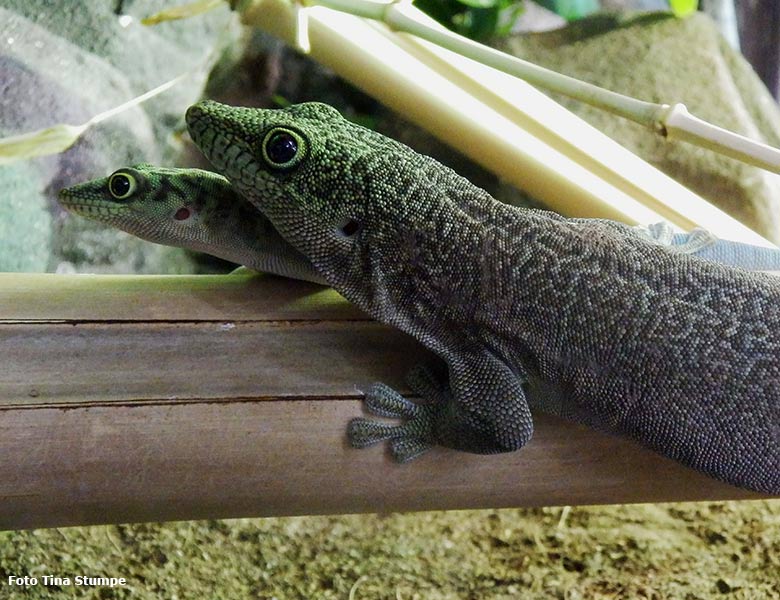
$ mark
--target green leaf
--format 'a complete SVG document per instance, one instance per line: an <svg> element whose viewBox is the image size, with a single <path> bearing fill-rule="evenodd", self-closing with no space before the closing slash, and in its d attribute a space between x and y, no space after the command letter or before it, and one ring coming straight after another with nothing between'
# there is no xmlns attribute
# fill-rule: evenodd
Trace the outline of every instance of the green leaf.
<svg viewBox="0 0 780 600"><path fill-rule="evenodd" d="M76 126L67 124L60 124L25 134L16 135L0 139L0 166L16 161L63 152L71 146L86 129L87 125Z"/></svg>
<svg viewBox="0 0 780 600"><path fill-rule="evenodd" d="M283 96L279 94L273 94L270 99L273 104L281 108L286 108L292 105L292 102Z"/></svg>
<svg viewBox="0 0 780 600"><path fill-rule="evenodd" d="M591 14L599 10L599 4L598 0L536 0L536 3L552 11L568 20L574 20L582 18Z"/></svg>
<svg viewBox="0 0 780 600"><path fill-rule="evenodd" d="M490 37L496 29L498 24L498 10L474 10L469 13L468 25L468 29L465 33L471 38L479 41Z"/></svg>
<svg viewBox="0 0 780 600"><path fill-rule="evenodd" d="M698 0L669 0L671 9L675 15L680 18L683 18L696 11L698 7Z"/></svg>
<svg viewBox="0 0 780 600"><path fill-rule="evenodd" d="M486 40L496 35L507 35L522 11L523 3L518 0L414 0L414 4L429 15L448 28L462 35L478 41Z"/></svg>
<svg viewBox="0 0 780 600"><path fill-rule="evenodd" d="M506 36L510 34L515 24L520 17L524 10L524 5L519 2L512 2L512 0L506 0L500 4L502 4L499 14L498 24L496 28L496 35L501 36Z"/></svg>
<svg viewBox="0 0 780 600"><path fill-rule="evenodd" d="M498 0L457 0L457 2L463 5L473 8L481 9L494 8L498 4Z"/></svg>
<svg viewBox="0 0 780 600"><path fill-rule="evenodd" d="M187 18L215 9L222 4L222 0L199 0L184 5L172 7L141 19L142 24L148 26L155 25L165 21L175 20Z"/></svg>

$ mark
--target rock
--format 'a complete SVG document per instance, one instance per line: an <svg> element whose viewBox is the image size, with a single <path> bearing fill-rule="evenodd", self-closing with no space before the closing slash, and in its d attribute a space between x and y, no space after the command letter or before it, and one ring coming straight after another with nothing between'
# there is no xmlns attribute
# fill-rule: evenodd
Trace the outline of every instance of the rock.
<svg viewBox="0 0 780 600"><path fill-rule="evenodd" d="M94 258L121 255L129 258L116 268L124 270L131 265L155 265L154 269L181 271L183 252L169 265L157 260L161 252L148 244L140 244L107 228L95 252L76 256L68 249L80 245L75 239L84 232L93 232L96 226L79 217L66 215L55 202L58 189L80 181L103 176L119 167L139 162L171 162L178 148L172 132L181 125L184 109L199 98L210 67L218 54L217 49L232 38L225 34L230 16L227 6L200 17L149 27L141 26L139 19L170 5L167 0L124 1L106 0L78 4L78 8L45 0L4 0L0 13L0 137L28 132L59 123L82 124L94 115L118 105L185 72L193 73L167 92L91 128L73 147L61 154L15 163L0 169L0 217L19 216L19 223L2 222L8 236L2 244L13 251L0 253L0 271L54 269L62 260L74 263L78 271L111 270L110 264L92 262ZM60 229L52 238L52 221Z"/></svg>
<svg viewBox="0 0 780 600"><path fill-rule="evenodd" d="M23 163L13 167L0 167L0 271L25 272L37 272L44 271L48 265L51 251L51 218L44 199L39 194L41 183L37 172L29 165Z"/></svg>

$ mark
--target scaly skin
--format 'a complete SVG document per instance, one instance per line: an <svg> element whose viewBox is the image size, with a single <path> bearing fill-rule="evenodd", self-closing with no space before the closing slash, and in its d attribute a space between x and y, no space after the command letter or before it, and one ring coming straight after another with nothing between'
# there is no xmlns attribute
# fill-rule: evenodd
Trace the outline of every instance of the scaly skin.
<svg viewBox="0 0 780 600"><path fill-rule="evenodd" d="M78 214L116 227L149 241L201 251L262 271L323 284L324 280L309 262L277 233L268 219L234 191L226 179L212 172L193 169L173 169L142 164L116 171L110 176L62 190L61 201L64 207ZM630 227L620 223L602 220L603 224L625 235L638 235L668 246L675 251L692 254L713 261L754 270L780 270L780 249L757 247L716 238L702 229L684 234L675 234L669 225L660 223L646 227ZM109 184L112 177L122 177L135 182L135 189L126 196L118 197L110 191Z"/></svg>
<svg viewBox="0 0 780 600"><path fill-rule="evenodd" d="M278 110L244 109L204 101L188 109L187 122L192 138L218 170L275 225L284 238L304 254L335 289L377 319L410 333L444 360L449 372L444 380L421 368L412 373L411 386L431 402L417 406L379 383L365 397L369 411L409 419L395 427L360 418L349 424L350 441L358 447L388 437L397 459L408 460L435 443L473 452L488 453L519 449L533 434L529 405L603 429L627 435L672 458L728 482L767 493L780 493L780 281L771 276L727 267L674 251L639 236L627 236L597 221L569 220L553 213L506 206L441 164L381 135L348 122L327 105L309 103Z"/></svg>
<svg viewBox="0 0 780 600"><path fill-rule="evenodd" d="M269 221L251 204L236 193L225 178L215 173L197 169L173 169L142 164L117 170L110 176L63 189L59 195L60 203L69 211L115 227L149 241L203 252L244 265L251 269L322 284L323 280L308 260L283 239ZM110 187L112 180L116 188L113 193Z"/></svg>
<svg viewBox="0 0 780 600"><path fill-rule="evenodd" d="M698 228L686 233L676 233L670 223L660 222L645 226L631 226L618 222L605 219L570 219L574 223L579 222L611 228L615 233L631 236L638 236L665 246L671 251L684 254L689 254L705 260L753 271L763 271L780 273L780 248L772 246L759 246L721 239L704 229Z"/></svg>
<svg viewBox="0 0 780 600"><path fill-rule="evenodd" d="M711 233L701 228L697 228L687 233L675 233L669 223L661 222L644 227L635 227L631 228L634 232L666 245L672 250L683 253L691 254L703 259L729 266L758 271L780 271L780 248L772 246L758 246L729 240L719 239Z"/></svg>

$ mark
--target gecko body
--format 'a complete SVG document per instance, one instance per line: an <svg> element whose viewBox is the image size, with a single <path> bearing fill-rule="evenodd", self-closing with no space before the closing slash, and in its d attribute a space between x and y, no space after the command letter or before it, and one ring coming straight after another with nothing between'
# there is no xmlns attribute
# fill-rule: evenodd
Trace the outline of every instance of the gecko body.
<svg viewBox="0 0 780 600"><path fill-rule="evenodd" d="M634 439L670 457L733 484L768 493L780 493L780 285L773 277L711 263L593 221L569 220L552 213L505 206L437 162L383 136L346 121L331 107L310 103L279 110L241 109L208 102L191 107L187 116L190 133L209 159L337 291L379 320L406 331L436 353L448 367L444 378L423 367L410 373L410 385L428 402L413 404L383 384L376 384L365 395L369 412L406 419L399 426L358 418L348 427L352 445L363 446L388 438L397 460L410 460L435 443L470 452L489 453L515 450L527 443L534 431L529 405Z"/></svg>
<svg viewBox="0 0 780 600"><path fill-rule="evenodd" d="M478 453L512 451L529 442L533 429L529 403L543 410L632 438L680 462L734 484L769 493L780 493L780 283L772 276L731 268L676 252L638 236L626 236L600 223L566 219L553 213L506 206L441 164L381 135L346 121L333 108L313 102L278 110L244 109L204 101L188 109L187 124L194 141L237 190L271 220L282 236L310 260L331 286L376 318L411 334L445 361L448 373L442 378L423 368L413 370L409 384L428 401L417 405L380 383L366 393L366 407L373 413L407 419L399 426L358 418L348 427L352 445L363 446L388 438L397 460L409 460L435 444Z"/></svg>

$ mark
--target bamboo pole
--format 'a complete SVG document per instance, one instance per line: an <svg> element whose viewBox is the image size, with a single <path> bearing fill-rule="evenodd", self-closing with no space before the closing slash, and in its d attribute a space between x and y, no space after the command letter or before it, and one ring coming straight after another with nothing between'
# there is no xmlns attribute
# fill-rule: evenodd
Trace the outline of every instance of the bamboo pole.
<svg viewBox="0 0 780 600"><path fill-rule="evenodd" d="M431 357L412 338L372 321L330 289L269 276L83 276L0 274L0 528L24 528L156 520L464 508L754 498L758 496L706 477L626 441L551 417L537 416L534 441L517 453L483 457L438 448L408 466L393 463L382 446L357 451L347 446L344 433L347 420L361 413L360 389L379 379L404 391L403 374L413 364Z"/></svg>

